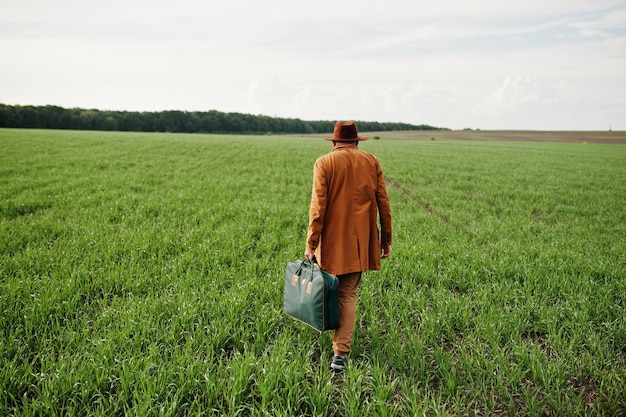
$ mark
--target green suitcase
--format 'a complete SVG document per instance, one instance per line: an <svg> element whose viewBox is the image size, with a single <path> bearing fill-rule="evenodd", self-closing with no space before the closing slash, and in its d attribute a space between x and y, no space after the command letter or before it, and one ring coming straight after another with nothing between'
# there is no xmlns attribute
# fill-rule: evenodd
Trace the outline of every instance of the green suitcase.
<svg viewBox="0 0 626 417"><path fill-rule="evenodd" d="M338 295L339 283L337 277L323 270L314 262L307 262L298 260L287 264L284 284L283 305L286 314L310 326L320 332L338 328L339 323L338 310Z"/></svg>

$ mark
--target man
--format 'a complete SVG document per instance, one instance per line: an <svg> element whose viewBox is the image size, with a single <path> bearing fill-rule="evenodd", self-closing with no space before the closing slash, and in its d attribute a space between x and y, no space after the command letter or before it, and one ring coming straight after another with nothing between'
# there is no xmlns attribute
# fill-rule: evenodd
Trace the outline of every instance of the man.
<svg viewBox="0 0 626 417"><path fill-rule="evenodd" d="M356 316L357 292L363 271L380 269L380 259L390 257L392 236L390 203L381 166L377 158L369 153L358 149L358 142L368 138L359 136L355 121L339 122L335 125L333 137L325 139L333 142L333 148L331 152L317 159L314 166L311 205L305 257L309 262L315 258L323 269L337 276L339 281L339 327L334 331L333 340L334 355L330 367L333 372L344 371L346 356L350 351ZM377 214L380 222L380 236L377 223Z"/></svg>

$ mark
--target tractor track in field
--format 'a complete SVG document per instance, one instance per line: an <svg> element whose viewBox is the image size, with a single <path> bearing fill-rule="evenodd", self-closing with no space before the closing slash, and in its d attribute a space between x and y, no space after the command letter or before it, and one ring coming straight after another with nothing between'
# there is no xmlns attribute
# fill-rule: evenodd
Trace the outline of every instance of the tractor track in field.
<svg viewBox="0 0 626 417"><path fill-rule="evenodd" d="M392 179L388 177L385 177L385 180L388 185L400 192L406 197L414 202L419 205L422 209L428 213L433 216L441 222L447 225L452 226L451 222L447 219L433 212L432 208L427 204L422 202L410 193L410 192L397 182Z"/></svg>

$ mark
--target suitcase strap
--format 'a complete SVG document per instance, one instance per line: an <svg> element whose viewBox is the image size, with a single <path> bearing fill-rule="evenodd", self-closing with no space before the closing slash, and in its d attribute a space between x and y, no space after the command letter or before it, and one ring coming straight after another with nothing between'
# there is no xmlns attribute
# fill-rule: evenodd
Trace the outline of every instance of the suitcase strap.
<svg viewBox="0 0 626 417"><path fill-rule="evenodd" d="M312 273L316 264L318 269L322 269L321 268L315 257L313 257L312 261L308 262L306 260L302 260L299 267L295 273L295 275L301 276L300 275L303 268L304 267L308 265L310 268Z"/></svg>

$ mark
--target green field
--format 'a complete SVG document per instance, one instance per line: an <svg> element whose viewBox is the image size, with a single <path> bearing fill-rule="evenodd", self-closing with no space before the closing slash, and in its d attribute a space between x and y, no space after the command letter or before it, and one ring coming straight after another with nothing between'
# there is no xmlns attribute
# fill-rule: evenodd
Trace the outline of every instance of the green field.
<svg viewBox="0 0 626 417"><path fill-rule="evenodd" d="M139 415L191 416L200 415L253 416L544 415L626 415L626 146L617 144L393 139L388 133L360 145L380 158L389 186L394 222L394 250L380 272L365 273L360 292L356 332L348 373L335 377L326 369L331 358L330 333L320 335L282 314L282 289L285 264L304 255L313 161L331 147L318 137L234 136L19 130L0 130L0 415L33 416Z"/></svg>

